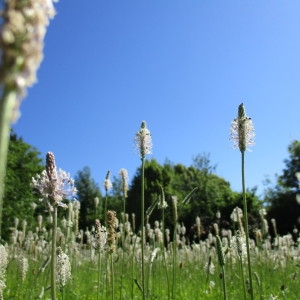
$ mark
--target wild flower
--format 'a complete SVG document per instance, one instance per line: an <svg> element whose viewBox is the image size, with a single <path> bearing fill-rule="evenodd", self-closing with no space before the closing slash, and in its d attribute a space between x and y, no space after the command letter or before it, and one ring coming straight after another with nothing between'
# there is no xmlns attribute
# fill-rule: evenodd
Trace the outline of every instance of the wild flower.
<svg viewBox="0 0 300 300"><path fill-rule="evenodd" d="M164 209L168 207L168 205L166 201L165 200L165 196L162 186L160 186L161 192L158 197L159 197L158 204L157 203L158 209Z"/></svg>
<svg viewBox="0 0 300 300"><path fill-rule="evenodd" d="M127 198L128 186L128 173L126 169L122 168L119 172L120 177L122 185L122 190L124 198Z"/></svg>
<svg viewBox="0 0 300 300"><path fill-rule="evenodd" d="M19 115L19 108L21 100L25 97L27 88L31 86L37 81L36 74L43 57L44 38L46 33L46 29L49 24L49 20L53 18L55 14L52 0L26 0L22 1L14 0L5 0L5 6L2 15L3 19L2 26L0 33L1 60L0 71L0 81L4 83L5 94L14 91L18 96L15 102L14 109L14 113L11 121L16 121Z"/></svg>
<svg viewBox="0 0 300 300"><path fill-rule="evenodd" d="M139 153L142 159L148 154L151 154L152 146L152 140L150 131L147 129L146 122L144 121L142 121L141 127L139 131L136 133L135 138L135 146Z"/></svg>
<svg viewBox="0 0 300 300"><path fill-rule="evenodd" d="M243 217L243 213L242 209L241 209L238 207L236 207L232 212L230 216L231 220L234 222L238 223Z"/></svg>
<svg viewBox="0 0 300 300"><path fill-rule="evenodd" d="M46 156L46 169L42 173L42 175L37 174L36 178L32 178L32 183L33 187L37 189L43 198L40 200L46 202L52 212L53 206L59 206L67 209L67 205L62 202L64 199L72 197L76 194L77 191L74 182L69 173L67 173L60 168L57 172L54 155L52 152L48 152Z"/></svg>
<svg viewBox="0 0 300 300"><path fill-rule="evenodd" d="M243 259L247 257L247 252L245 235L239 231L237 231L235 235L231 238L230 243L230 250L233 257L237 257L240 259L245 260Z"/></svg>
<svg viewBox="0 0 300 300"><path fill-rule="evenodd" d="M20 273L21 281L23 282L25 281L26 275L28 271L29 266L28 261L28 259L23 255L22 254L19 258L18 263L19 275Z"/></svg>
<svg viewBox="0 0 300 300"><path fill-rule="evenodd" d="M116 216L116 212L109 210L107 213L107 239L108 251L109 253L113 253L115 250L115 246L116 234L115 229L117 228L118 222Z"/></svg>
<svg viewBox="0 0 300 300"><path fill-rule="evenodd" d="M5 290L6 284L5 285L6 278L6 270L8 263L8 254L4 246L2 245L0 245L0 298L3 299L2 295L4 288Z"/></svg>
<svg viewBox="0 0 300 300"><path fill-rule="evenodd" d="M57 265L56 274L57 282L60 288L61 291L71 277L71 266L69 258L69 256L62 251L61 247L57 247Z"/></svg>
<svg viewBox="0 0 300 300"><path fill-rule="evenodd" d="M231 131L230 138L234 143L234 148L236 149L240 149L241 152L244 152L245 150L249 150L248 146L252 146L255 145L254 140L255 137L254 128L251 118L247 117L246 114L245 109L243 104L240 104L238 110L238 117L233 120L231 126Z"/></svg>
<svg viewBox="0 0 300 300"><path fill-rule="evenodd" d="M103 185L105 189L106 193L107 192L112 189L112 184L110 180L110 171L108 171L105 179L103 183Z"/></svg>
<svg viewBox="0 0 300 300"><path fill-rule="evenodd" d="M107 240L107 234L106 229L105 227L101 225L99 220L96 220L95 223L95 231L94 236L92 240L92 244L95 249L99 251L103 250L106 244Z"/></svg>

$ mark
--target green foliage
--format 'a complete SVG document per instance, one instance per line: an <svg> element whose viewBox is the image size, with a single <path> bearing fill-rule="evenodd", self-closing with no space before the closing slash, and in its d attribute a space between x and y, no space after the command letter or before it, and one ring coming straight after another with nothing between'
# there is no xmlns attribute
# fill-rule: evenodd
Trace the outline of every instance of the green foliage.
<svg viewBox="0 0 300 300"><path fill-rule="evenodd" d="M277 186L273 189L269 188L266 193L265 200L269 205L268 215L269 219L274 218L279 225L277 229L279 233L283 234L288 232L292 232L295 226L300 230L298 219L300 216L300 205L297 203L296 198L297 193L299 193L299 183L297 178L296 173L300 171L300 141L295 140L288 146L289 158L284 160L286 166L282 173L278 178L277 182Z"/></svg>
<svg viewBox="0 0 300 300"><path fill-rule="evenodd" d="M101 193L99 187L95 181L91 176L91 172L89 167L84 167L83 169L78 171L75 177L75 185L78 191L77 196L81 206L80 209L79 228L82 229L90 228L93 225L96 218L100 219L102 211L102 204ZM96 210L94 198L98 197L100 202L99 206Z"/></svg>
<svg viewBox="0 0 300 300"><path fill-rule="evenodd" d="M163 187L166 200L169 206L165 211L165 221L168 227L172 222L171 199L173 195L178 197L179 221L184 223L190 229L194 224L196 217L199 216L204 226L208 226L215 218L216 211L220 211L223 219L229 220L230 215L233 209L237 206L242 207L242 194L232 191L228 182L214 174L216 167L211 165L208 154L195 156L193 166L187 167L181 164L172 164L169 160L162 166L154 159L145 162L145 205L146 209L159 197L160 191L160 185ZM141 188L140 169L138 169L132 181L128 196L128 211L136 214L137 225L139 223L140 200ZM257 216L256 212L260 207L261 204L253 189L252 191L247 191L248 208L251 216L250 222L254 222ZM193 194L189 202L185 205L180 205L184 198L196 187L199 188ZM155 209L151 216L151 221L162 219L160 210Z"/></svg>
<svg viewBox="0 0 300 300"><path fill-rule="evenodd" d="M34 211L32 205L34 203L39 204L38 196L33 193L31 185L32 177L35 177L37 173L41 173L44 168L40 154L34 147L26 143L13 132L10 134L10 141L8 155L5 188L3 212L2 237L5 240L9 239L10 229L14 224L14 219L17 218L21 221L26 219L29 229L33 229L33 225L36 224L34 218Z"/></svg>
<svg viewBox="0 0 300 300"><path fill-rule="evenodd" d="M300 141L294 140L288 147L289 158L284 160L286 167L283 171L283 173L278 179L278 185L282 188L289 190L290 189L298 189L299 182L298 181L296 175L296 173L300 171Z"/></svg>

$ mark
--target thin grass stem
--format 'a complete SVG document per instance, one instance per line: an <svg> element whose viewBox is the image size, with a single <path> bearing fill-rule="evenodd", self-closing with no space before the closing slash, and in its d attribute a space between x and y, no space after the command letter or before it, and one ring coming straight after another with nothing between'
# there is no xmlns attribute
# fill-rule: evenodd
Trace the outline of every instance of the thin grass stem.
<svg viewBox="0 0 300 300"><path fill-rule="evenodd" d="M252 277L251 261L250 254L249 232L248 222L247 203L246 195L245 182L245 151L241 151L242 161L242 189L243 197L244 223L246 238L247 257L248 263L249 282L250 296L251 300L254 300L253 288Z"/></svg>

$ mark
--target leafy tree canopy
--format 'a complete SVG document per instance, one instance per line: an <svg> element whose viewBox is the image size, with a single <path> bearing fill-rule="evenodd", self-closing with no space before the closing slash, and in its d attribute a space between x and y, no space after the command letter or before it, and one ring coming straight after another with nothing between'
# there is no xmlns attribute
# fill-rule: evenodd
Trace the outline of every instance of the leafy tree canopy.
<svg viewBox="0 0 300 300"><path fill-rule="evenodd" d="M291 233L296 226L299 230L300 205L297 201L297 194L300 194L299 187L299 180L296 175L300 170L300 141L294 140L288 147L289 158L285 159L285 167L281 175L277 179L277 185L274 189L269 188L266 192L265 200L269 205L269 211L268 215L270 219L274 218L276 220L278 233L282 234Z"/></svg>
<svg viewBox="0 0 300 300"><path fill-rule="evenodd" d="M233 209L237 206L242 207L242 197L241 193L233 192L228 181L214 174L216 167L210 165L209 155L205 154L194 157L194 164L188 167L181 164L172 164L169 160L162 166L154 159L145 162L145 208L149 207L153 201L159 197L160 193L160 185L163 187L166 200L169 206L165 211L165 218L167 226L172 223L172 209L171 196L178 196L178 204L180 208L179 215L179 220L189 227L193 225L197 216L207 225L212 223L215 219L216 212L220 211L222 216L228 219ZM141 185L141 169L138 169L132 181L128 196L128 202L127 207L129 212L135 212L137 222L139 225ZM257 215L255 211L259 209L261 204L259 200L255 195L255 190L247 191L249 212L253 213L253 221ZM197 186L197 190L193 194L188 204L181 206L182 200ZM151 220L161 220L160 212L157 208L151 215Z"/></svg>
<svg viewBox="0 0 300 300"><path fill-rule="evenodd" d="M80 202L80 209L79 228L82 229L90 228L94 223L95 219L100 219L102 212L102 203L101 192L99 186L91 176L90 168L86 166L81 170L78 171L75 177L75 185L78 191L77 194L77 198ZM99 203L97 207L95 205L95 198L98 197Z"/></svg>
<svg viewBox="0 0 300 300"><path fill-rule="evenodd" d="M13 132L11 132L7 162L3 211L2 238L6 240L8 239L11 231L10 228L14 227L14 219L18 218L21 224L22 220L26 220L28 229L33 229L32 227L35 222L34 217L35 219L33 203L39 205L38 196L33 193L31 185L32 177L35 177L37 173L41 173L44 168L43 162L36 148L26 143Z"/></svg>

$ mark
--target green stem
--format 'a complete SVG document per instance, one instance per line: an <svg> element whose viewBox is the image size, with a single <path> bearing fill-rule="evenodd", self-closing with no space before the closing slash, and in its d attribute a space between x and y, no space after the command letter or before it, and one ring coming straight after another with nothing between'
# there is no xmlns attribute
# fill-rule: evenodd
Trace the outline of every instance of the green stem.
<svg viewBox="0 0 300 300"><path fill-rule="evenodd" d="M0 238L1 236L1 230L2 220L3 208L4 188L6 172L7 157L8 151L10 131L12 118L13 113L15 105L17 101L17 95L14 91L6 94L5 91L1 100L0 98Z"/></svg>
<svg viewBox="0 0 300 300"><path fill-rule="evenodd" d="M224 300L227 300L227 294L226 283L225 270L224 265L221 266L222 274L222 278L223 290Z"/></svg>
<svg viewBox="0 0 300 300"><path fill-rule="evenodd" d="M177 244L176 246L177 241L176 228L177 224L177 220L176 219L174 223L173 240L173 272L172 289L172 298L173 300L175 299L175 295L176 279L176 269L177 251Z"/></svg>
<svg viewBox="0 0 300 300"><path fill-rule="evenodd" d="M98 271L97 286L98 287L97 290L97 300L101 299L99 298L100 296L100 290L101 274L101 251L99 248L98 253Z"/></svg>
<svg viewBox="0 0 300 300"><path fill-rule="evenodd" d="M54 205L53 210L53 215L52 234L52 240L51 259L51 292L52 300L56 300L57 299L56 296L56 242L57 222L57 206Z"/></svg>
<svg viewBox="0 0 300 300"><path fill-rule="evenodd" d="M114 300L114 289L115 291L114 284L114 267L113 256L114 255L110 254L110 263L111 269L110 267L111 271L110 269L111 281L111 297L112 295L111 299Z"/></svg>
<svg viewBox="0 0 300 300"><path fill-rule="evenodd" d="M170 299L170 289L169 276L167 267L165 251L165 237L164 218L165 220L164 213L164 208L162 208L162 226L161 224L162 230L162 244L161 248L163 255L163 262L165 270L167 285L168 296L168 300Z"/></svg>
<svg viewBox="0 0 300 300"><path fill-rule="evenodd" d="M245 167L244 151L241 151L242 157L242 189L243 195L244 223L246 238L247 256L248 264L249 280L250 292L251 300L254 300L253 288L252 279L252 275L251 262L250 253L249 234L248 222L247 203L246 195L245 182Z"/></svg>
<svg viewBox="0 0 300 300"><path fill-rule="evenodd" d="M246 288L244 276L244 272L243 263L242 256L239 257L239 262L240 266L241 274L243 286L244 299L246 300L247 298Z"/></svg>
<svg viewBox="0 0 300 300"><path fill-rule="evenodd" d="M108 192L106 191L105 201L104 214L104 224L106 224L107 218L107 204L108 196Z"/></svg>
<svg viewBox="0 0 300 300"><path fill-rule="evenodd" d="M141 273L142 285L142 299L144 300L146 299L145 288L145 276L144 257L144 242L145 238L144 236L145 234L144 229L144 225L145 221L144 218L144 187L144 157L141 158L142 163L141 184L141 241L141 249L142 261L141 265L142 271L141 269L142 275Z"/></svg>

